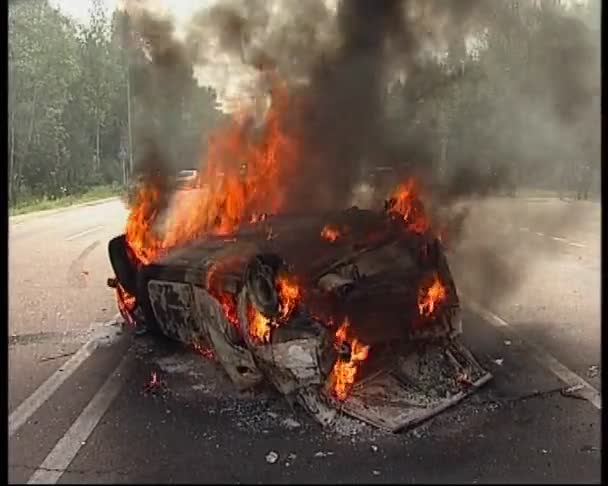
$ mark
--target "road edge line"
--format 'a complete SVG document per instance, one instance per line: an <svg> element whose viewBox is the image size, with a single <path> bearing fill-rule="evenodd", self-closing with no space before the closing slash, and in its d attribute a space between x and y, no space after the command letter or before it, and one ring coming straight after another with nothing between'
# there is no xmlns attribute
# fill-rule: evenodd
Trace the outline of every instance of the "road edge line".
<svg viewBox="0 0 608 486"><path fill-rule="evenodd" d="M8 424L9 440L27 421L55 392L80 366L84 362L90 357L98 346L102 343L103 337L97 336L87 342L65 363L60 367L10 414ZM117 316L103 324L102 327L108 326L117 321Z"/></svg>
<svg viewBox="0 0 608 486"><path fill-rule="evenodd" d="M17 224L28 220L60 213L62 212L85 207L98 205L121 199L121 196L113 196L105 198L99 199L56 208L42 210L9 216L9 224Z"/></svg>
<svg viewBox="0 0 608 486"><path fill-rule="evenodd" d="M130 355L126 354L117 367L110 375L65 434L55 445L51 451L28 479L27 484L55 484L67 470L69 466L110 407L124 384L127 376L126 370Z"/></svg>
<svg viewBox="0 0 608 486"><path fill-rule="evenodd" d="M506 321L500 317L473 300L465 296L461 293L460 295L465 307L469 307L472 311L480 316L487 322L493 326L510 335L511 339L516 338L524 343L529 348L533 351L532 355L536 361L553 374L568 386L582 385L583 388L577 393L582 397L593 405L597 409L601 411L602 407L601 400L601 393L592 385L580 376L563 364L540 346L533 342L527 339L518 331Z"/></svg>

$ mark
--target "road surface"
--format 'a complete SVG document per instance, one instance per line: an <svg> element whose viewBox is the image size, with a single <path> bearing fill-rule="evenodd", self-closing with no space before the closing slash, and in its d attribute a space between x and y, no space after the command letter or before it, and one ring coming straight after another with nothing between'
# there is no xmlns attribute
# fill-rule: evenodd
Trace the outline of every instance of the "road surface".
<svg viewBox="0 0 608 486"><path fill-rule="evenodd" d="M112 293L104 284L111 271L106 252L108 240L123 229L126 212L120 200L11 220L9 238L9 482L75 483L138 482L448 482L600 482L600 455L600 207L594 203L535 198L521 199L495 198L473 204L460 241L450 249L450 263L465 306L463 339L495 377L480 393L408 433L390 436L343 417L331 430L322 430L299 410L293 411L270 390L238 394L214 363L170 343L123 334L111 321L116 312ZM575 380L587 382L582 399L562 396L560 390ZM150 392L144 389L154 371L164 384ZM265 458L272 451L279 456L273 464Z"/></svg>

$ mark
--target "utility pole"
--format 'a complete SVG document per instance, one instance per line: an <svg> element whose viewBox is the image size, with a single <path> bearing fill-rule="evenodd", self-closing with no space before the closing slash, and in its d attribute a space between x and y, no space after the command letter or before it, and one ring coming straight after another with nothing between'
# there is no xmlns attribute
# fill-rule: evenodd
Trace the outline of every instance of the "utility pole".
<svg viewBox="0 0 608 486"><path fill-rule="evenodd" d="M130 78L130 65L129 58L127 53L127 92L127 112L128 134L128 144L129 166L129 177L133 172L133 158L132 135L131 110L131 101Z"/></svg>

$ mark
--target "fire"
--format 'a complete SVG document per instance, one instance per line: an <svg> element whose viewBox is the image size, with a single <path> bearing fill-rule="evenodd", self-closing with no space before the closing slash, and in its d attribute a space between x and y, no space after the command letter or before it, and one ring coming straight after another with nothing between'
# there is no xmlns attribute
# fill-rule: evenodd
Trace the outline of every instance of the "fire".
<svg viewBox="0 0 608 486"><path fill-rule="evenodd" d="M135 203L128 217L126 229L126 239L137 260L144 264L149 264L156 258L162 246L162 241L156 234L153 227L158 216L158 209L161 196L160 191L154 182L147 181L142 184L137 194Z"/></svg>
<svg viewBox="0 0 608 486"><path fill-rule="evenodd" d="M334 242L341 236L339 229L336 228L329 225L325 225L322 230L321 233L321 237L333 243Z"/></svg>
<svg viewBox="0 0 608 486"><path fill-rule="evenodd" d="M420 289L418 297L418 307L420 315L427 317L430 317L434 312L437 306L443 301L444 301L447 295L446 289L440 280L436 272L433 276L433 280L430 286L424 286Z"/></svg>
<svg viewBox="0 0 608 486"><path fill-rule="evenodd" d="M249 221L249 215L253 214L256 221L265 219L264 214L274 214L283 206L285 197L281 182L291 177L298 155L298 147L294 139L286 135L280 116L287 112L289 101L286 85L275 79L271 106L267 113L263 132L252 141L249 125L242 114L237 115L229 126L220 130L209 138L207 153L201 162L201 180L208 186L200 191L175 194L172 206L168 209L164 224L163 237L157 237L152 228L158 216L156 208L161 192L146 184L141 188L128 220L126 233L129 244L140 262L148 265L162 252L207 234L229 235L235 232L241 224Z"/></svg>
<svg viewBox="0 0 608 486"><path fill-rule="evenodd" d="M196 353L200 355L206 359L213 360L215 359L215 354L213 350L213 349L202 346L200 343L193 343L192 347Z"/></svg>
<svg viewBox="0 0 608 486"><path fill-rule="evenodd" d="M250 224L254 224L263 222L265 221L267 217L266 213L261 213L259 214L254 212L251 216L249 222Z"/></svg>
<svg viewBox="0 0 608 486"><path fill-rule="evenodd" d="M219 293L214 293L214 295L220 303L223 312L228 321L237 329L239 329L239 323L237 309L237 305L236 298L231 294L224 292L217 292Z"/></svg>
<svg viewBox="0 0 608 486"><path fill-rule="evenodd" d="M264 316L258 311L252 308L251 309L250 316L249 333L252 338L257 341L263 343L268 343L270 340L270 336L272 328L270 319L269 319Z"/></svg>
<svg viewBox="0 0 608 486"><path fill-rule="evenodd" d="M300 289L298 285L292 277L282 275L277 277L277 282L276 282L280 305L280 315L282 319L287 319L292 313L296 307L300 299Z"/></svg>
<svg viewBox="0 0 608 486"><path fill-rule="evenodd" d="M356 338L348 339L347 333L350 323L346 318L335 334L335 344L338 349L346 347L350 350L348 358L339 357L334 366L331 372L329 380L329 385L333 396L340 401L343 401L347 398L348 394L354 383L360 366L367 359L369 351L369 346L363 344Z"/></svg>
<svg viewBox="0 0 608 486"><path fill-rule="evenodd" d="M276 288L278 293L279 303L279 315L277 319L270 319L266 317L250 305L248 317L249 317L249 334L255 340L262 343L269 343L273 328L278 326L285 322L291 315L295 309L301 297L301 293L300 288L295 280L291 276L283 275L278 275L276 282Z"/></svg>
<svg viewBox="0 0 608 486"><path fill-rule="evenodd" d="M430 227L430 223L426 215L416 187L413 179L409 178L405 184L400 184L393 193L389 210L400 214L405 222L408 228L412 231L419 234L425 233Z"/></svg>
<svg viewBox="0 0 608 486"><path fill-rule="evenodd" d="M119 283L116 288L116 297L118 308L120 313L128 324L134 327L135 323L132 316L131 317L131 312L135 309L136 305L136 296L129 294Z"/></svg>
<svg viewBox="0 0 608 486"><path fill-rule="evenodd" d="M239 324L237 306L237 300L234 294L227 292L221 288L221 286L217 280L217 275L221 268L220 266L214 264L208 268L205 283L205 287L211 295L217 299L227 320L238 330L239 328Z"/></svg>

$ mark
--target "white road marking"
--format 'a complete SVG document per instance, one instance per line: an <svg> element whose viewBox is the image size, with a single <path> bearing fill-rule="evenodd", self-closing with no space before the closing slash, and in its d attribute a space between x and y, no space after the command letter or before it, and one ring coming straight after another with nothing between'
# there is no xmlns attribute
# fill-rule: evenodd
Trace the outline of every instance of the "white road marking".
<svg viewBox="0 0 608 486"><path fill-rule="evenodd" d="M78 238L89 234L104 228L104 226L103 225L99 225L88 229L70 236L66 238L66 241L71 241Z"/></svg>
<svg viewBox="0 0 608 486"><path fill-rule="evenodd" d="M103 337L94 337L80 348L77 353L73 356L41 385L41 386L19 405L9 416L9 438L13 436L14 434L54 393L79 367L94 351L103 341ZM109 325L118 318L116 317L105 325Z"/></svg>
<svg viewBox="0 0 608 486"><path fill-rule="evenodd" d="M579 243L568 241L567 239L555 236L550 236L545 234L541 232L535 232L535 234L542 237L547 236L556 241L562 242L568 244L568 245L580 248L584 248L587 246L586 245ZM529 228L525 227L520 227L519 230L521 231L530 232Z"/></svg>
<svg viewBox="0 0 608 486"><path fill-rule="evenodd" d="M498 328L510 335L511 339L517 338L533 351L531 354L536 360L540 364L551 372L568 386L582 385L583 387L579 393L596 408L602 410L601 399L601 393L594 387L581 377L561 363L546 351L532 342L528 341L516 330L504 320L474 301L467 299L461 294L463 298L464 304L493 326Z"/></svg>
<svg viewBox="0 0 608 486"><path fill-rule="evenodd" d="M126 379L126 370L130 355L126 355L114 371L106 381L63 437L59 440L53 449L28 480L28 484L54 484L60 479L98 424L118 394Z"/></svg>

